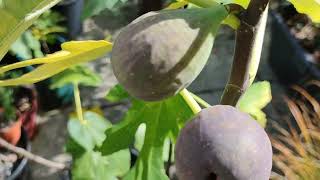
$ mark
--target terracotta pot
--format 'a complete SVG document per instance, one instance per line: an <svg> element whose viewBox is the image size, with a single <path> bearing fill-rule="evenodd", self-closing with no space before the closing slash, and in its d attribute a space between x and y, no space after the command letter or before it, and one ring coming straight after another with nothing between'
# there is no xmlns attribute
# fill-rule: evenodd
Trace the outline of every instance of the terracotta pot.
<svg viewBox="0 0 320 180"><path fill-rule="evenodd" d="M7 127L0 129L0 136L8 142L13 145L16 145L18 142L21 136L21 131L22 121L20 117L19 119L8 127Z"/></svg>

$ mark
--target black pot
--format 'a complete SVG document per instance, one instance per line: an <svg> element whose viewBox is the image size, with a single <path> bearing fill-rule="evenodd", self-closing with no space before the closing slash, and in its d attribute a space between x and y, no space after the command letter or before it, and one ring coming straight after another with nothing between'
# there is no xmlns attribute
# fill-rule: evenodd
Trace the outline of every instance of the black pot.
<svg viewBox="0 0 320 180"><path fill-rule="evenodd" d="M280 15L273 11L270 12L271 18L271 42L270 47L269 62L273 70L277 76L279 80L286 85L297 84L302 84L307 81L313 79L320 79L320 69L319 65L315 64L312 56L305 51L300 45L299 43L291 33L289 29Z"/></svg>
<svg viewBox="0 0 320 180"><path fill-rule="evenodd" d="M19 159L14 163L13 170L11 174L6 180L29 180L31 177L30 170L28 166L28 162L27 158L23 158ZM31 144L28 138L28 136L25 130L23 128L21 132L21 137L17 145L17 146L25 149L29 151L31 151Z"/></svg>
<svg viewBox="0 0 320 180"><path fill-rule="evenodd" d="M61 2L54 8L54 9L61 13L62 15L66 17L66 26L68 30L68 38L70 39L74 39L82 32L82 28L81 15L83 7L84 1L82 0L65 0Z"/></svg>

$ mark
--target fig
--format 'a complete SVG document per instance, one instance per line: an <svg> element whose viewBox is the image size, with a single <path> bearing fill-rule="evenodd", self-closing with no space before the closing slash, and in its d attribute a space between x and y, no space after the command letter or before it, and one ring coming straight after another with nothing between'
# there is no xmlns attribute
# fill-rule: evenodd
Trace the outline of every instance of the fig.
<svg viewBox="0 0 320 180"><path fill-rule="evenodd" d="M174 95L187 86L196 78L205 65L211 53L215 35L222 20L227 16L227 12L224 6L218 4L210 8L181 9L177 10L164 10L156 12L151 12L141 16L122 29L115 40L111 56L111 61L114 73L120 84L134 97L147 101L158 101Z"/></svg>
<svg viewBox="0 0 320 180"><path fill-rule="evenodd" d="M218 105L204 109L192 120L188 122L181 132L177 140L175 153L177 174L178 178L182 180L206 180L210 179L229 180L268 180L271 174L272 162L272 148L268 136L262 127L253 119L248 115L231 106L223 105Z"/></svg>

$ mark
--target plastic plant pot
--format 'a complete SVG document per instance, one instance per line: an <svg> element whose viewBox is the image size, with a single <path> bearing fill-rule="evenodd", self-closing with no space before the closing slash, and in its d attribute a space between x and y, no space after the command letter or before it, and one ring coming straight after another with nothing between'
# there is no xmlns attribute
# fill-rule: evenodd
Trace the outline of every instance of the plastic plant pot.
<svg viewBox="0 0 320 180"><path fill-rule="evenodd" d="M270 49L269 62L273 70L281 82L286 85L297 84L302 84L309 80L316 79L320 79L320 70L319 65L315 64L312 56L303 49L295 38L291 33L289 29L280 15L275 12L271 11L270 16L271 14L271 42Z"/></svg>

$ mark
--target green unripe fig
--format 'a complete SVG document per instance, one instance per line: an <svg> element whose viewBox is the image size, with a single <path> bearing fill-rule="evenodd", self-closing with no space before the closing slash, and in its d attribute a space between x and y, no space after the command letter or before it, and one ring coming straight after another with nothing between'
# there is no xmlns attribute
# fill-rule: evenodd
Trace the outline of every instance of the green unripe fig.
<svg viewBox="0 0 320 180"><path fill-rule="evenodd" d="M140 17L121 30L114 43L111 58L112 65L115 75L119 82L132 96L147 101L158 101L174 95L187 86L196 78L205 65L210 55L212 48L215 35L221 22L228 14L224 6L217 4L216 6L209 8L182 9L176 10L164 10L157 12L151 12Z"/></svg>
<svg viewBox="0 0 320 180"><path fill-rule="evenodd" d="M178 138L175 149L175 158L177 174L178 178L182 180L213 180L217 179L222 180L268 180L271 174L272 162L272 147L268 136L262 127L253 119L248 115L231 106L223 105L217 105L203 110L183 128Z"/></svg>

